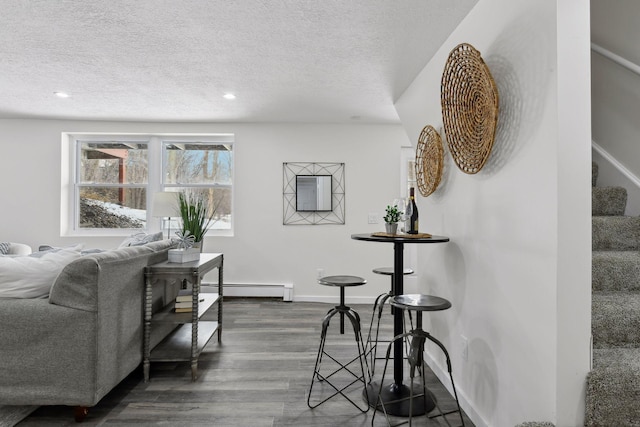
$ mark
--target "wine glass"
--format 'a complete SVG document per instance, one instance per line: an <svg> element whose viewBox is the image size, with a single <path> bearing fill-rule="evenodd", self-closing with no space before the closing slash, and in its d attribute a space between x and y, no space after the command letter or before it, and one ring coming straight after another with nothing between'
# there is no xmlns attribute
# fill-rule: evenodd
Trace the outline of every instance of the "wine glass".
<svg viewBox="0 0 640 427"><path fill-rule="evenodd" d="M406 204L404 208L404 212L402 216L403 217L404 229L403 231L406 233L410 230L410 222L413 212L413 206L410 199L407 199Z"/></svg>
<svg viewBox="0 0 640 427"><path fill-rule="evenodd" d="M412 215L413 215L413 204L412 204L410 199L409 198L406 202L404 209L404 221L408 221L410 220Z"/></svg>

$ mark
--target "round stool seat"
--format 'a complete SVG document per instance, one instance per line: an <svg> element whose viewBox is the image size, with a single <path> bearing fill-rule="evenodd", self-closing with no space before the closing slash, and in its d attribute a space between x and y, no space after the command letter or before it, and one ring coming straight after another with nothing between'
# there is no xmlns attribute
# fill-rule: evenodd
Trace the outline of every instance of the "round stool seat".
<svg viewBox="0 0 640 427"><path fill-rule="evenodd" d="M404 295L400 295L390 298L390 304L395 307L403 309L418 311L434 311L445 310L451 307L452 305L448 300L437 296L418 294L408 294Z"/></svg>
<svg viewBox="0 0 640 427"><path fill-rule="evenodd" d="M373 273L384 275L393 275L394 273L394 268L392 267L379 267L381 268L377 268L373 269ZM414 273L414 271L410 268L404 268L403 271L403 275L409 275Z"/></svg>
<svg viewBox="0 0 640 427"><path fill-rule="evenodd" d="M365 279L361 277L356 276L344 275L336 275L332 276L326 276L318 279L318 283L322 285L329 286L337 286L341 287L354 286L358 286L363 285L367 283Z"/></svg>

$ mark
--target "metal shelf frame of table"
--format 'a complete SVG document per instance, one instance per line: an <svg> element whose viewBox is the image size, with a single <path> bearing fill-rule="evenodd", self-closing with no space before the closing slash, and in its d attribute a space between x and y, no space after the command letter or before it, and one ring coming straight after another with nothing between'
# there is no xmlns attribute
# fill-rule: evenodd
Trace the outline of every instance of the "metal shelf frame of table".
<svg viewBox="0 0 640 427"><path fill-rule="evenodd" d="M144 382L149 381L150 361L191 361L192 382L196 380L199 354L217 331L219 344L222 339L223 302L223 266L224 256L220 253L202 253L199 260L185 263L174 263L166 261L145 267L145 303L143 360ZM172 292L166 287L175 280L181 282L185 280L192 284L192 312L182 313L175 313L174 308L177 289ZM214 269L218 268L218 293L200 293L202 277ZM165 280L165 303L161 309L153 313L153 283L161 279ZM172 324L178 326L160 342L152 347L151 339L152 327L161 324ZM216 303L218 310L217 321L201 321L200 318Z"/></svg>
<svg viewBox="0 0 640 427"><path fill-rule="evenodd" d="M403 276L404 263L403 259L405 243L421 244L449 242L449 238L444 236L418 237L412 237L407 235L399 234L392 237L369 234L354 234L350 237L355 240L388 243L394 243L394 270L393 277L395 289L395 295L400 295L404 293ZM404 356L403 351L403 345L402 341L396 341L393 348L394 378L392 383L382 388L382 401L389 402L404 398L410 395L409 387L403 383L404 374L403 365ZM405 417L409 415L409 403L406 401L398 404L386 406L387 413ZM428 412L435 407L435 403L427 401L424 405L422 399L414 401L413 410L413 415L419 415ZM368 387L367 394L370 406L376 408L380 386L373 380ZM394 337L404 333L402 310L394 310Z"/></svg>

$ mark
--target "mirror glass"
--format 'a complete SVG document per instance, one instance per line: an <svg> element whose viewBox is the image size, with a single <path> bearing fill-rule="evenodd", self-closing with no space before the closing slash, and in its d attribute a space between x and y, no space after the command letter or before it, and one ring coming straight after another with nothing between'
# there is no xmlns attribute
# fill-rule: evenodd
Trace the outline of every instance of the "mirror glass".
<svg viewBox="0 0 640 427"><path fill-rule="evenodd" d="M296 211L307 212L332 211L332 175L296 175Z"/></svg>

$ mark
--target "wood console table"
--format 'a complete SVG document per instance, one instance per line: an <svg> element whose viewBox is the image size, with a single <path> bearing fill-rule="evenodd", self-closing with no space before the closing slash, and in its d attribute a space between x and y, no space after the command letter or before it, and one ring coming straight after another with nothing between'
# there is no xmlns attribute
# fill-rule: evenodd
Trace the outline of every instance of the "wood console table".
<svg viewBox="0 0 640 427"><path fill-rule="evenodd" d="M171 263L167 261L145 267L145 307L143 360L144 382L149 381L150 361L190 361L193 382L197 377L197 366L199 354L217 330L219 343L221 343L223 303L223 254L217 253L202 253L199 260L185 263ZM170 279L190 282L192 289L192 312L182 313L174 313L175 298L179 287L174 290L168 290L167 285ZM218 268L218 293L200 293L201 278L215 268ZM153 314L153 282L165 278L165 294L163 298L163 307ZM152 326L163 324L176 325L175 329L160 342L152 347L151 338ZM201 321L199 320L216 302L218 306L218 321Z"/></svg>

